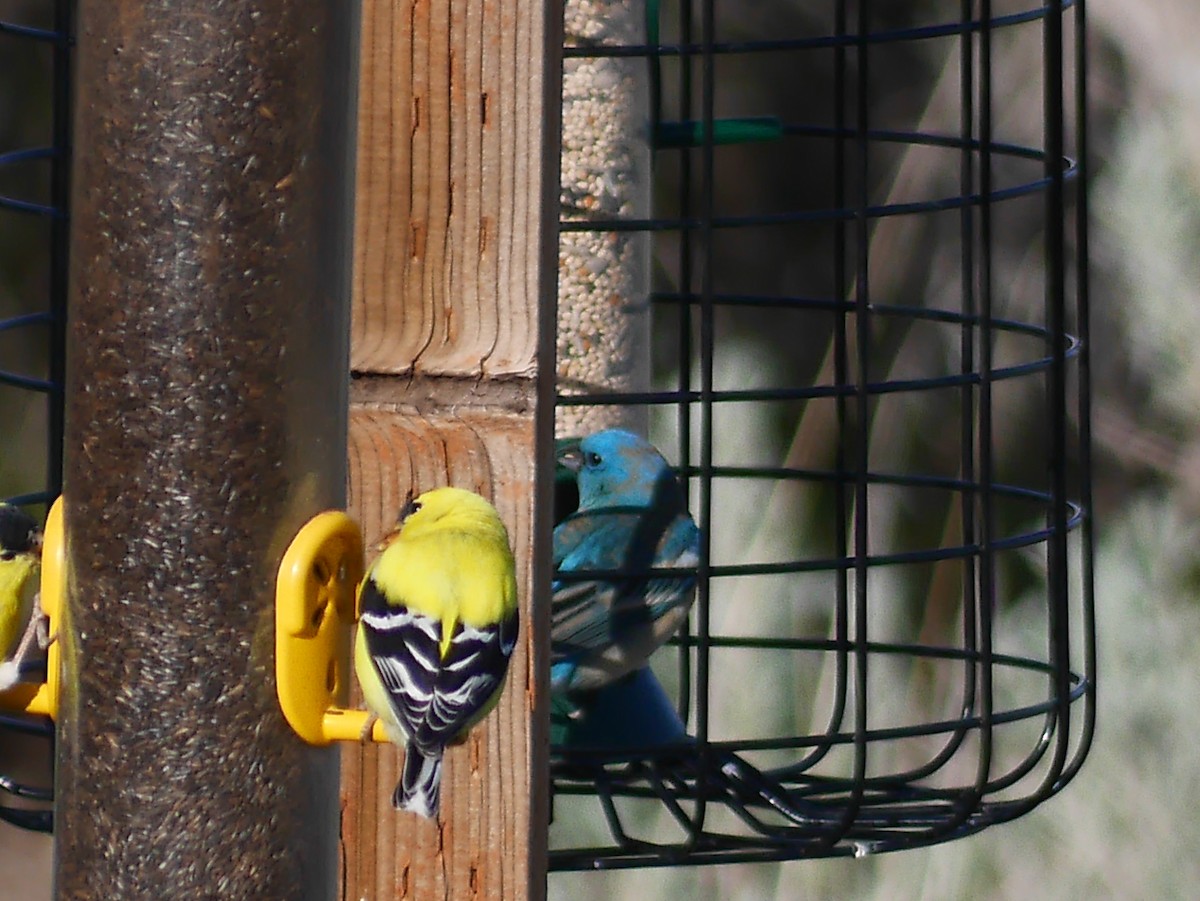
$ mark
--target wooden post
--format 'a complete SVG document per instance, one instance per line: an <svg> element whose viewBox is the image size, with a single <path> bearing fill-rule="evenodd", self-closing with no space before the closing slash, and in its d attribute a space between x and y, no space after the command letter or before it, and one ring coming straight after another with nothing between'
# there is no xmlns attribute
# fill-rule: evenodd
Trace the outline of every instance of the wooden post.
<svg viewBox="0 0 1200 901"><path fill-rule="evenodd" d="M344 501L353 55L356 7L341 0L84 0L79 5L64 489L69 604L58 634L64 662L57 761L56 896L62 899L330 899L336 892L337 753L305 745L283 720L273 686L274 583L281 555L304 521Z"/></svg>
<svg viewBox="0 0 1200 901"><path fill-rule="evenodd" d="M437 898L538 899L545 895L547 804L546 604L533 604L534 585L549 587L549 524L534 499L549 496L552 462L554 323L561 4L496 0L432 3L415 0L366 0L363 10L352 344L350 507L371 543L393 522L407 492L451 484L476 490L495 502L514 542L520 573L522 636L500 707L465 744L447 753L440 820L431 822L391 809L390 796L399 773L400 751L389 746L348 747L343 755L342 896L346 901Z"/></svg>

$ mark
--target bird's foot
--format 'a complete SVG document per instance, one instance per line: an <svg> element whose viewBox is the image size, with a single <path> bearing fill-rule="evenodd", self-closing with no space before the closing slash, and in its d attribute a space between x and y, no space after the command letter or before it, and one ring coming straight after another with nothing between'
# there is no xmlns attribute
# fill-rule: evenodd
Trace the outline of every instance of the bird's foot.
<svg viewBox="0 0 1200 901"><path fill-rule="evenodd" d="M368 742L371 740L374 724L378 718L374 714L369 714L360 734L360 742Z"/></svg>
<svg viewBox="0 0 1200 901"><path fill-rule="evenodd" d="M40 650L44 650L48 647L50 642L47 636L48 628L48 620L38 604L35 604L35 608L18 645L11 659L19 665L25 662L32 652L34 645Z"/></svg>

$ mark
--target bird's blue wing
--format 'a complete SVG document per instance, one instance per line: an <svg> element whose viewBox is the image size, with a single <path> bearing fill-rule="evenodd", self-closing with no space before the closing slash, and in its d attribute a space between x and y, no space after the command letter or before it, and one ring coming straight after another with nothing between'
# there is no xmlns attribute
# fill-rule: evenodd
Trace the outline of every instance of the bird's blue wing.
<svg viewBox="0 0 1200 901"><path fill-rule="evenodd" d="M622 593L618 587L617 575L628 563L628 546L632 538L635 516L591 513L572 516L554 531L554 560L559 577L553 584L552 611L552 662L607 645L611 640L613 610ZM586 578L571 579L569 574L593 571L614 571L612 578L598 579Z"/></svg>
<svg viewBox="0 0 1200 901"><path fill-rule="evenodd" d="M663 525L657 524L652 512L609 511L573 515L554 531L554 556L559 576L554 583L552 606L552 663L602 649L620 640L621 633L639 624L651 622L681 604L690 603L695 585L694 572L677 577L645 577L646 570L672 567L691 568L698 562L699 532L688 514L677 515ZM598 572L596 579L570 579L570 573Z"/></svg>

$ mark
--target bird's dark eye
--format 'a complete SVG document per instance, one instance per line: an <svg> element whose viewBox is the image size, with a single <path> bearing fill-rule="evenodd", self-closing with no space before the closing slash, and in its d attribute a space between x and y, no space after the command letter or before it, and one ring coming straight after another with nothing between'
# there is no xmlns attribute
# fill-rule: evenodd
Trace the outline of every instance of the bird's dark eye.
<svg viewBox="0 0 1200 901"><path fill-rule="evenodd" d="M410 516L421 509L421 503L411 498L411 495L399 513L398 522L404 522Z"/></svg>
<svg viewBox="0 0 1200 901"><path fill-rule="evenodd" d="M602 458L598 453L592 452L586 453L586 460L588 465L594 467L599 466L602 462Z"/></svg>
<svg viewBox="0 0 1200 901"><path fill-rule="evenodd" d="M6 550L0 553L0 560L6 561L10 561L15 559L15 553L12 551Z"/></svg>

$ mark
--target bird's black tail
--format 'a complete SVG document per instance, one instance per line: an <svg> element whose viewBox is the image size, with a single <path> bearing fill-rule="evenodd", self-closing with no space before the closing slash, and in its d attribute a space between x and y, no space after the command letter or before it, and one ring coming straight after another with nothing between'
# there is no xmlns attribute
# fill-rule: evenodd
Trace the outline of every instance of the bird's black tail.
<svg viewBox="0 0 1200 901"><path fill-rule="evenodd" d="M426 818L436 818L439 809L442 756L441 748L433 753L425 752L408 743L400 781L393 795L394 808L416 813Z"/></svg>

